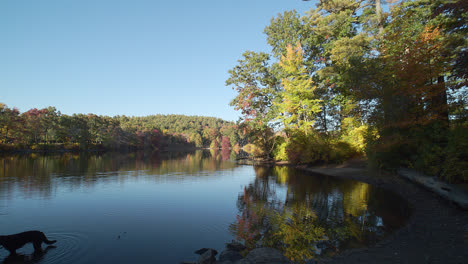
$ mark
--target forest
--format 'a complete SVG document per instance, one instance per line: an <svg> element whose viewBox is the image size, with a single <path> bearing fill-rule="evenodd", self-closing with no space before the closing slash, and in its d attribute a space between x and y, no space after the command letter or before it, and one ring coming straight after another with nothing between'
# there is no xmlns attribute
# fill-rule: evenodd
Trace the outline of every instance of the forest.
<svg viewBox="0 0 468 264"><path fill-rule="evenodd" d="M386 0L321 0L315 8L302 15L294 11L287 11L272 18L264 30L271 52L246 51L230 71L226 84L236 91L236 96L230 103L242 116L239 125L247 134L252 144L248 150L252 155L299 163L314 163L339 162L363 154L375 168L392 170L402 166L416 169L430 175L434 175L451 182L468 182L468 147L467 70L468 56L467 34L468 0L416 0L410 1Z"/></svg>
<svg viewBox="0 0 468 264"><path fill-rule="evenodd" d="M222 149L238 148L239 135L236 124L212 117L189 116L179 115L155 115L140 117L117 116L113 117L90 114L79 114L67 115L63 114L54 107L39 109L34 108L22 113L17 108L10 108L4 104L0 104L0 152L8 152L22 150L49 151L112 150L132 150L143 149L162 150L168 148L195 148L210 147L214 149L224 148Z"/></svg>

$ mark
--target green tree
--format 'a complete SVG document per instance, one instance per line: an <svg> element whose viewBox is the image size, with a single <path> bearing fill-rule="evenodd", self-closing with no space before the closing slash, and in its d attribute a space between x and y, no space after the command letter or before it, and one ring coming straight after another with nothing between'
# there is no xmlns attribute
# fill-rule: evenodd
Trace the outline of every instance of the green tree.
<svg viewBox="0 0 468 264"><path fill-rule="evenodd" d="M49 106L50 107L41 110L41 117L40 115L42 133L44 137L45 142L48 143L50 139L54 140L55 135L55 131L57 128L58 124L58 120L61 114L55 107Z"/></svg>
<svg viewBox="0 0 468 264"><path fill-rule="evenodd" d="M239 60L239 64L229 71L230 78L226 81L226 85L231 85L236 90L238 94L230 103L236 110L240 110L242 115L241 122L241 129L248 133L253 142L262 149L265 154L270 154L274 141L273 130L276 113L274 102L277 98L277 94L279 90L279 83L269 62L270 56L265 53L258 53L247 51L243 55L243 59Z"/></svg>
<svg viewBox="0 0 468 264"><path fill-rule="evenodd" d="M286 132L296 129L303 129L306 133L312 129L314 121L315 114L321 111L320 103L321 99L315 99L314 91L315 87L313 84L312 78L309 76L303 63L303 53L299 41L296 46L288 45L286 55L282 56L280 61L280 65L285 72L287 77L281 79L281 82L284 89L281 95L281 102L277 102L278 108L280 113L279 117L283 122Z"/></svg>
<svg viewBox="0 0 468 264"><path fill-rule="evenodd" d="M15 108L11 109L7 107L7 105L0 103L0 130L3 136L2 142L5 143L10 143L11 139L11 138L8 137L11 135L11 131L14 131L18 129L20 125L21 120L18 109Z"/></svg>

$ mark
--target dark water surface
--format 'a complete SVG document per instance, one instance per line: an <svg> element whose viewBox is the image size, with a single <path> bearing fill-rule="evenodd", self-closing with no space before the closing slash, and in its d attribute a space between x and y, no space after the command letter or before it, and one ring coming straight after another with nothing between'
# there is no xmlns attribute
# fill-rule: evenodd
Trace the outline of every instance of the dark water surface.
<svg viewBox="0 0 468 264"><path fill-rule="evenodd" d="M48 156L35 155L0 157L0 235L12 234L28 230L41 230L51 239L57 239L56 248L50 248L40 255L34 255L31 244L17 251L21 253L14 263L178 263L183 260L196 260L197 256L192 252L203 247L210 247L222 251L224 243L236 238L251 246L275 246L284 250L287 255L334 254L344 249L373 243L404 224L408 214L407 204L397 196L364 183L308 174L285 167L266 167L237 166L229 158L229 154L211 155L208 151L195 153L149 154L138 153L93 155L89 154L68 154ZM0 261L9 262L8 251L0 248ZM318 243L310 234L315 234L326 240Z"/></svg>

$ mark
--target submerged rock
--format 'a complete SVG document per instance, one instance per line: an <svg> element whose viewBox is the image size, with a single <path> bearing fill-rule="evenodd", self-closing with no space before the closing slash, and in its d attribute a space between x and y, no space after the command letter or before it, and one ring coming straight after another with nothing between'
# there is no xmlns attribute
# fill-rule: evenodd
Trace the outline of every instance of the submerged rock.
<svg viewBox="0 0 468 264"><path fill-rule="evenodd" d="M237 251L236 251L228 249L220 253L219 260L221 263L225 262L229 263L230 262L235 262L242 259L244 257Z"/></svg>
<svg viewBox="0 0 468 264"><path fill-rule="evenodd" d="M291 263L281 252L281 251L271 248L259 248L252 250L246 257L239 262L239 264L291 264Z"/></svg>
<svg viewBox="0 0 468 264"><path fill-rule="evenodd" d="M216 260L217 251L213 249L208 248L205 248L198 250L194 253L201 254L197 262L197 264L213 264L217 261Z"/></svg>
<svg viewBox="0 0 468 264"><path fill-rule="evenodd" d="M234 240L231 241L233 242L227 243L226 242L226 247L228 250L232 250L235 251L240 252L246 249L246 248L247 247L242 244Z"/></svg>
<svg viewBox="0 0 468 264"><path fill-rule="evenodd" d="M214 251L215 256L218 252L216 250L209 248L202 248L198 250L193 253L200 255L201 255L207 251L210 250Z"/></svg>

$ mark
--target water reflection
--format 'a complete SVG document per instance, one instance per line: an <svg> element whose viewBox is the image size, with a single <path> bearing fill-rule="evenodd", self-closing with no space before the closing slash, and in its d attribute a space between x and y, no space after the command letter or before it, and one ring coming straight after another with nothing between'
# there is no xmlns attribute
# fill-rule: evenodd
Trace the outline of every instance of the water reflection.
<svg viewBox="0 0 468 264"><path fill-rule="evenodd" d="M255 167L256 177L254 181L245 188L238 198L237 205L239 212L236 220L230 227L232 233L250 248L262 246L274 247L282 250L291 259L299 262L314 258L318 255L333 255L344 249L371 244L381 239L387 234L402 226L409 212L405 202L401 198L390 193L361 182L340 180L335 178L317 175L307 175L290 167Z"/></svg>
<svg viewBox="0 0 468 264"><path fill-rule="evenodd" d="M49 251L45 256L31 255L33 245L27 245L20 249L18 258L9 258L6 250L0 247L0 261L19 263L93 263L176 263L193 258L193 251L205 245L220 249L233 237L227 229L236 213L235 202L241 185L246 185L255 177L250 167L237 167L234 162L226 159L232 154L214 153L205 150L188 153L177 152L161 153L119 153L44 155L32 154L0 157L0 234L5 235L30 230L41 230L49 237L57 240L57 249Z"/></svg>
<svg viewBox="0 0 468 264"><path fill-rule="evenodd" d="M50 198L53 194L56 185L66 183L71 190L84 186L91 187L95 184L107 180L117 182L130 177L138 178L139 177L159 175L169 176L180 175L194 175L203 176L219 170L232 169L236 166L233 162L224 162L230 159L231 152L216 152L197 151L193 152L168 152L164 153L154 152L106 153L100 154L78 153L66 153L59 155L41 155L33 153L28 155L17 155L0 157L0 195L8 197L16 191L20 191L25 197L35 197ZM181 179L177 177L165 177L165 180L176 181Z"/></svg>
<svg viewBox="0 0 468 264"><path fill-rule="evenodd" d="M236 166L232 160L234 153L219 151L198 151L191 153L125 153L42 155L35 154L0 157L0 234L11 234L29 230L40 230L57 241L57 249L39 258L25 254L32 251L32 246L22 248L23 259L19 263L39 261L44 263L178 263L183 260L194 260L197 256L192 253L201 247L210 247L222 252L227 242L237 237L249 247L266 246L280 248L289 258L299 261L325 254L335 254L343 249L373 243L404 223L407 211L404 201L393 195L363 183L307 174L287 167L264 167ZM0 248L0 261L7 258L7 252Z"/></svg>
<svg viewBox="0 0 468 264"><path fill-rule="evenodd" d="M54 246L49 246L44 249L45 250L39 251L33 251L35 252L29 255L23 254L18 254L10 255L4 259L1 263L4 264L12 264L14 263L19 264L17 263L27 264L40 263L44 258L48 251L57 248Z"/></svg>

